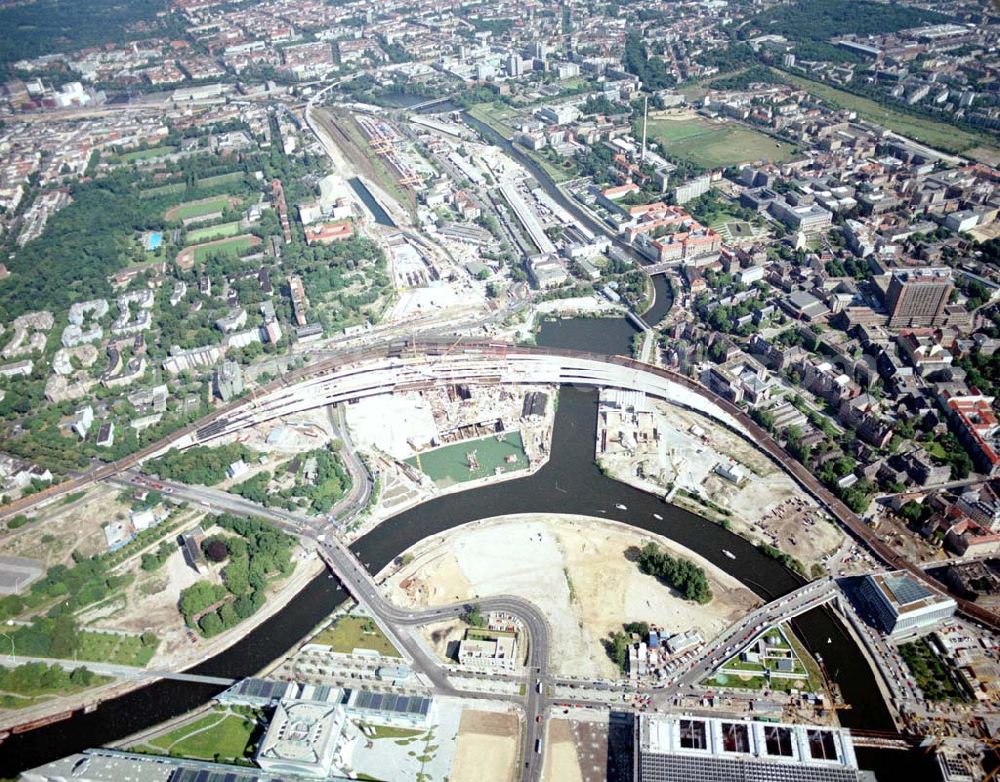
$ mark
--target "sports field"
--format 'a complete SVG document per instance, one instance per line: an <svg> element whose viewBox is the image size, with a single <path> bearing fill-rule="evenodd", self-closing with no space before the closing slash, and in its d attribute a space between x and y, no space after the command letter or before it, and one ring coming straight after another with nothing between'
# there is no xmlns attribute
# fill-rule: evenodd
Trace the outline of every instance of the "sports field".
<svg viewBox="0 0 1000 782"><path fill-rule="evenodd" d="M236 257L245 254L250 248L260 245L261 241L258 237L251 235L243 235L185 247L176 257L176 263L181 269L190 270L196 262L200 262L213 255L225 255Z"/></svg>
<svg viewBox="0 0 1000 782"><path fill-rule="evenodd" d="M793 145L776 141L768 136L733 122L718 122L699 117L677 120L663 119L650 121L648 129L649 137L659 142L666 154L686 159L706 168L717 168L764 160L775 162L782 162L793 157L795 151Z"/></svg>
<svg viewBox="0 0 1000 782"><path fill-rule="evenodd" d="M177 195L185 192L187 185L183 182L176 182L145 189L139 191L140 198L144 199L157 197L167 195Z"/></svg>
<svg viewBox="0 0 1000 782"><path fill-rule="evenodd" d="M197 179L195 184L196 188L202 189L219 186L225 184L231 184L243 180L243 173L239 171Z"/></svg>
<svg viewBox="0 0 1000 782"><path fill-rule="evenodd" d="M440 447L407 459L408 463L415 466L430 477L441 488L465 481L474 480L493 475L498 468L507 473L529 467L520 432L514 431L499 437L493 436L468 440ZM514 457L508 462L507 457Z"/></svg>
<svg viewBox="0 0 1000 782"><path fill-rule="evenodd" d="M235 198L224 196L220 196L186 202L167 210L164 218L169 221L176 220L188 220L222 212L229 206L239 202Z"/></svg>
<svg viewBox="0 0 1000 782"><path fill-rule="evenodd" d="M196 244L212 240L231 237L239 233L240 227L239 220L192 230L187 232L185 244L190 245Z"/></svg>

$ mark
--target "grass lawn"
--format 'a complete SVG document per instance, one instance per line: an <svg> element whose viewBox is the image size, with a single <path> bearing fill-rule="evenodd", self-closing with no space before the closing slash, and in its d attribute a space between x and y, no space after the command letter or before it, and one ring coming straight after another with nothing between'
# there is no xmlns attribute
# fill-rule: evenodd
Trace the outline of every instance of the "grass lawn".
<svg viewBox="0 0 1000 782"><path fill-rule="evenodd" d="M102 662L141 667L145 666L155 653L156 647L143 647L140 638L133 636L122 636L114 634L84 631L80 635L81 643L77 655L80 660Z"/></svg>
<svg viewBox="0 0 1000 782"><path fill-rule="evenodd" d="M937 120L916 116L897 109L888 107L868 98L860 97L826 84L779 71L774 71L783 79L831 103L856 112L862 117L903 135L943 150L958 153L979 145L989 148L995 143L991 138L964 130ZM992 146L993 153L997 151L996 146Z"/></svg>
<svg viewBox="0 0 1000 782"><path fill-rule="evenodd" d="M312 639L311 643L330 646L334 652L349 654L355 649L370 649L385 657L400 657L399 653L371 618L356 616L342 616Z"/></svg>
<svg viewBox="0 0 1000 782"><path fill-rule="evenodd" d="M499 437L491 436L459 442L434 449L410 458L406 461L426 474L440 487L494 475L497 468L507 472L525 469L529 466L520 432L514 431ZM470 462L474 459L479 465L470 470ZM507 461L507 457L513 457L512 461Z"/></svg>
<svg viewBox="0 0 1000 782"><path fill-rule="evenodd" d="M221 186L219 185L229 184L242 181L243 177L243 172L232 172L228 173L212 176L196 180L195 186L200 189Z"/></svg>
<svg viewBox="0 0 1000 782"><path fill-rule="evenodd" d="M117 155L112 158L112 162L118 162L125 163L155 158L176 152L177 148L173 146L166 145Z"/></svg>
<svg viewBox="0 0 1000 782"><path fill-rule="evenodd" d="M254 719L222 712L216 712L150 741L147 745L163 752L194 759L214 760L217 755L222 762L236 761L251 757L255 742L254 735L258 726ZM135 749L142 750L142 744Z"/></svg>
<svg viewBox="0 0 1000 782"><path fill-rule="evenodd" d="M715 122L700 117L686 120L654 120L649 123L649 135L658 142L667 154L686 159L707 168L716 168L763 160L782 162L793 157L795 150L792 145L777 141L766 135L732 122Z"/></svg>
<svg viewBox="0 0 1000 782"><path fill-rule="evenodd" d="M517 111L502 104L488 103L481 103L473 106L468 110L469 114L492 128L506 139L511 139L514 131L512 122L518 115Z"/></svg>
<svg viewBox="0 0 1000 782"><path fill-rule="evenodd" d="M229 222L188 231L186 235L186 245L190 245L217 239L231 237L239 233L240 227L239 221Z"/></svg>
<svg viewBox="0 0 1000 782"><path fill-rule="evenodd" d="M552 178L558 184L575 178L579 175L578 168L569 160L569 167L565 168L552 162L542 153L525 149L524 152Z"/></svg>
<svg viewBox="0 0 1000 782"><path fill-rule="evenodd" d="M390 727L365 724L366 731L374 739L390 738L397 739L401 739L412 738L423 735L427 732L423 730Z"/></svg>
<svg viewBox="0 0 1000 782"><path fill-rule="evenodd" d="M200 262L211 256L220 254L237 255L241 255L249 249L252 245L251 237L241 236L215 244L203 246L194 247L194 257L196 262Z"/></svg>

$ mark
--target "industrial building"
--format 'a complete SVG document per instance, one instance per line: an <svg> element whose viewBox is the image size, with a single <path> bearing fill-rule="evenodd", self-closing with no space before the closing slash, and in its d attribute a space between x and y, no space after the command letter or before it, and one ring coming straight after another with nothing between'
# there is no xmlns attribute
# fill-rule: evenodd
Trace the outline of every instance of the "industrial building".
<svg viewBox="0 0 1000 782"><path fill-rule="evenodd" d="M846 730L826 727L687 716L639 714L636 720L633 777L633 782L853 782L874 780L872 773L859 770L851 737Z"/></svg>
<svg viewBox="0 0 1000 782"><path fill-rule="evenodd" d="M954 614L957 606L954 600L932 590L904 570L866 576L860 587L860 593L866 607L884 632L894 639L904 638L930 632Z"/></svg>

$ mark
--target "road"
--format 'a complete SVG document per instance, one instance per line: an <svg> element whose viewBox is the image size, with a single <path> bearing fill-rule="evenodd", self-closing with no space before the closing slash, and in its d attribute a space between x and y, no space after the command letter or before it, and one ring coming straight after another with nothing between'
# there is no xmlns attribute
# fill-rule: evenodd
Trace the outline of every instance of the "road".
<svg viewBox="0 0 1000 782"><path fill-rule="evenodd" d="M838 598L841 593L833 578L825 578L808 584L751 612L729 628L696 655L688 669L678 675L676 680L664 692L668 698L675 696L682 688L698 684L723 664L735 653L748 645L772 627Z"/></svg>
<svg viewBox="0 0 1000 782"><path fill-rule="evenodd" d="M549 682L548 665L550 646L548 625L544 617L531 602L516 596L493 596L419 611L399 608L386 600L367 568L337 535L337 526L326 517L312 517L279 508L268 508L221 490L155 479L131 471L111 480L118 485L147 488L154 484L168 497L187 501L207 509L263 518L298 538L303 545L318 552L350 595L366 608L390 640L430 682L440 695L496 699L498 695L458 689L449 682L447 670L417 634L409 629L455 618L467 613L473 603L483 613L496 611L508 613L520 618L528 640L527 679L523 703L526 725L523 750L525 762L520 772L523 782L534 782L540 778L542 754L534 751L537 732L544 731L547 702L544 695L545 686ZM370 490L358 492L351 515L339 517L341 523L361 511L367 503ZM367 475L365 467L357 460L355 466Z"/></svg>

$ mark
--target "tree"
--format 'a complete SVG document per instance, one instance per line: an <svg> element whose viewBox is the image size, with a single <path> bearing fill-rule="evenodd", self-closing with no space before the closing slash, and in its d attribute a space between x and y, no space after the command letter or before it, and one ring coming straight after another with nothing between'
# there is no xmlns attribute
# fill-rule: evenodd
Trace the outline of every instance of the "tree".
<svg viewBox="0 0 1000 782"><path fill-rule="evenodd" d="M229 551L226 541L219 537L213 537L204 541L202 547L203 552L210 561L218 563L223 561L227 558Z"/></svg>
<svg viewBox="0 0 1000 782"><path fill-rule="evenodd" d="M465 622L471 626L479 628L485 627L486 623L478 607L470 606L468 610L464 613L462 617Z"/></svg>

